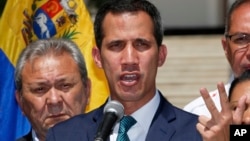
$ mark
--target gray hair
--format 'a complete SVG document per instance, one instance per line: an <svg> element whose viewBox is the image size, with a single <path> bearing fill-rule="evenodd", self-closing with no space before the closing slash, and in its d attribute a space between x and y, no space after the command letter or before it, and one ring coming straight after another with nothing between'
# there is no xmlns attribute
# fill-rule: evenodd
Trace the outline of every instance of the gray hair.
<svg viewBox="0 0 250 141"><path fill-rule="evenodd" d="M36 58L44 56L49 54L58 55L59 55L65 52L71 55L73 59L77 65L79 69L82 80L84 86L87 86L88 77L87 70L84 58L80 50L76 44L72 41L65 39L58 39L53 38L49 39L38 40L31 43L25 48L23 50L19 56L16 66L15 73L15 79L16 89L19 91L23 90L22 89L22 77L21 73L27 61L32 61Z"/></svg>

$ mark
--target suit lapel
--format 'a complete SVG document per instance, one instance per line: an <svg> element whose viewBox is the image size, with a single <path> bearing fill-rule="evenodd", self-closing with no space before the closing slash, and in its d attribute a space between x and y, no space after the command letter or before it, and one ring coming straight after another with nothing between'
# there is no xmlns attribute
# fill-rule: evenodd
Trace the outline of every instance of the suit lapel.
<svg viewBox="0 0 250 141"><path fill-rule="evenodd" d="M167 101L165 99L159 91L161 98L160 103L156 113L152 122L146 138L146 141L158 140L162 140L162 139L166 140L170 140L176 131L174 125L173 121L174 122L176 118L176 116L173 109L173 106Z"/></svg>

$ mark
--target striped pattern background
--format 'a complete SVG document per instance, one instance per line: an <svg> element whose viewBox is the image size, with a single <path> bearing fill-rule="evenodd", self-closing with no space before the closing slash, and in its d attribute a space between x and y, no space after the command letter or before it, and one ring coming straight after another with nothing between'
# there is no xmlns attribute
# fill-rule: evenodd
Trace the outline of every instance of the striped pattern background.
<svg viewBox="0 0 250 141"><path fill-rule="evenodd" d="M206 87L210 91L216 89L217 82L222 81L225 83L228 81L230 74L230 68L225 56L221 43L221 39L223 35L195 35L191 36L164 36L164 44L166 44L168 48L168 54L167 59L163 67L159 68L157 76L157 86L168 100L178 107L183 108L183 106L200 95L199 90L202 87Z"/></svg>

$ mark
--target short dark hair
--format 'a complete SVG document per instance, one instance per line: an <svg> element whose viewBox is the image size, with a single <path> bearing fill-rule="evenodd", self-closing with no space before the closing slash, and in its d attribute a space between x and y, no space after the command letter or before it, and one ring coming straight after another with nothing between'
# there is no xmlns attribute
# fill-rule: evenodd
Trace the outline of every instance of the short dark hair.
<svg viewBox="0 0 250 141"><path fill-rule="evenodd" d="M237 85L238 84L242 83L240 82L250 81L250 70L246 70L246 71L242 73L239 77L235 78L232 82L229 90L229 99L228 97L229 101L231 101L232 93L234 89Z"/></svg>
<svg viewBox="0 0 250 141"><path fill-rule="evenodd" d="M100 50L102 42L102 41L104 37L103 28L102 24L105 17L109 12L119 14L119 13L130 12L144 11L145 12L151 17L154 27L154 31L153 32L158 46L160 46L162 44L163 36L163 31L161 18L160 14L158 10L153 4L146 0L106 0L106 1L99 9L97 13L95 18L94 25L95 38L97 46Z"/></svg>

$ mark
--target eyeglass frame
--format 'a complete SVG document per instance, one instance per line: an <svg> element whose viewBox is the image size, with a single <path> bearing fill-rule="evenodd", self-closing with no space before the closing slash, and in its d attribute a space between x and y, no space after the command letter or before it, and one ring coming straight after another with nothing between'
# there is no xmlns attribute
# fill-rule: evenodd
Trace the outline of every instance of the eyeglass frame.
<svg viewBox="0 0 250 141"><path fill-rule="evenodd" d="M238 48L243 48L248 46L250 43L250 33L245 33L239 32L237 33L231 34L231 35L228 33L225 34L226 39L227 38L235 44L235 45L240 46L242 46ZM241 37L237 38L234 40L231 39L233 38L231 37L235 36L239 35L237 36L242 35L241 39L242 37L245 38L246 41L243 43L238 43L235 41L236 40L240 38Z"/></svg>

